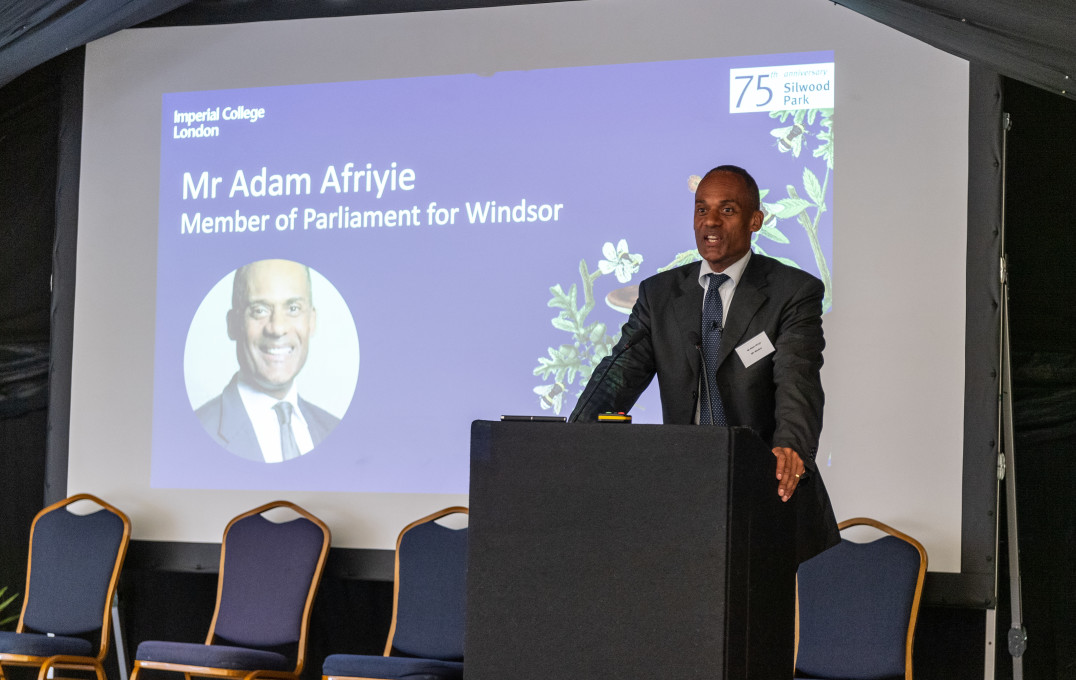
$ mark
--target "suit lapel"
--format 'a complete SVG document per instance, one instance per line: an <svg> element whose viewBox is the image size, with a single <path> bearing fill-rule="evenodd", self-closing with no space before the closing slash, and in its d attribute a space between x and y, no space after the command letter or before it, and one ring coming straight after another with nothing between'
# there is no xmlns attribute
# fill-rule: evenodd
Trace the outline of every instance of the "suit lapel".
<svg viewBox="0 0 1076 680"><path fill-rule="evenodd" d="M238 392L237 377L233 377L232 381L228 384L222 393L221 402L221 420L219 434L224 441L230 445L234 445L245 440L252 436L257 439L241 398Z"/></svg>
<svg viewBox="0 0 1076 680"><path fill-rule="evenodd" d="M722 365L733 349L745 340L744 335L751 321L768 297L763 290L768 286L762 258L756 254L752 254L737 286L730 307L726 316L718 358L718 366Z"/></svg>
<svg viewBox="0 0 1076 680"><path fill-rule="evenodd" d="M221 438L232 452L243 457L262 461L261 449L257 437L238 390L237 379L237 374L222 393L221 402L221 418L219 434Z"/></svg>
<svg viewBox="0 0 1076 680"><path fill-rule="evenodd" d="M332 428L323 427L324 423L319 416L314 410L313 405L305 401L301 396L297 396L298 405L303 418L306 422L314 446L318 446Z"/></svg>
<svg viewBox="0 0 1076 680"><path fill-rule="evenodd" d="M685 268L685 276L680 283L680 294L673 302L673 311L675 318L676 327L680 329L690 329L683 342L685 356L690 366L693 366L697 376L700 369L699 362L699 352L691 338L690 330L694 330L695 335L701 340L701 312L703 301L703 291L698 282L700 265Z"/></svg>

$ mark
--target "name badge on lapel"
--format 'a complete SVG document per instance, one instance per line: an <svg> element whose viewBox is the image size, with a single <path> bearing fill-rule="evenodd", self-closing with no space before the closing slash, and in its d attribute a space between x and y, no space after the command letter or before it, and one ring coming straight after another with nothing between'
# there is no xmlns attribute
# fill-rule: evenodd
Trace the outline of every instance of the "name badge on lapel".
<svg viewBox="0 0 1076 680"><path fill-rule="evenodd" d="M749 367L761 359L775 351L775 348L764 331L734 349L740 358L745 368Z"/></svg>

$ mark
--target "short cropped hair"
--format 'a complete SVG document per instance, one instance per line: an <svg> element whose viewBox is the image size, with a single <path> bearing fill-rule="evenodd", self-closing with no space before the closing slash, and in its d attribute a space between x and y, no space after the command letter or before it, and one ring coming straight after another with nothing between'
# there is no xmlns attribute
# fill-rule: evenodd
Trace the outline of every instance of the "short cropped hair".
<svg viewBox="0 0 1076 680"><path fill-rule="evenodd" d="M760 210L760 191L756 181L746 170L738 166L726 164L718 166L707 172L703 179L715 173L722 172L732 173L740 177L744 181L748 194L748 205L744 206L749 212L754 212Z"/></svg>

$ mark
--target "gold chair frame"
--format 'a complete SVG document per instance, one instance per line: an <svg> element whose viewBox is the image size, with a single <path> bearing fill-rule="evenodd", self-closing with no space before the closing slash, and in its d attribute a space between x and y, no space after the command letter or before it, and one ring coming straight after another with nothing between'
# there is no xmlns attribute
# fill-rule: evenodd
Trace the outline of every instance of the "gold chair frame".
<svg viewBox="0 0 1076 680"><path fill-rule="evenodd" d="M273 501L236 516L226 526L222 543L216 603L205 645L213 644L221 601L225 560L226 538L233 525L240 520L278 508L287 508L318 526L323 532L323 543L305 603L300 625L300 636L297 647L296 666L294 671L240 670L159 662L136 660L129 680L136 680L140 671L146 669L180 672L184 674L185 680L190 680L194 677L231 678L243 678L247 680L269 679L274 680L298 680L304 666L310 616L329 550L331 539L331 531L323 521L299 506L288 501Z"/></svg>
<svg viewBox="0 0 1076 680"><path fill-rule="evenodd" d="M459 513L469 515L469 508L462 506L451 506L425 516L410 523L403 528L397 538L395 549L394 576L393 609L391 623L383 656L387 657L392 656L393 642L397 625L397 621L400 575L400 546L406 533L416 526L435 521L446 516ZM351 676L322 675L322 680L385 680L382 678L375 678Z"/></svg>
<svg viewBox="0 0 1076 680"><path fill-rule="evenodd" d="M905 646L905 680L913 680L913 647L916 624L928 562L927 554L923 545L912 537L892 527L874 519L862 517L857 517L842 521L838 525L839 532L854 526L868 526L905 541L916 549L920 558L920 562L910 614ZM798 652L800 633L799 601L797 580L796 614L795 619L795 647Z"/></svg>
<svg viewBox="0 0 1076 680"><path fill-rule="evenodd" d="M0 653L0 680L7 680L2 668L5 664L18 667L39 667L38 680L44 680L53 669L68 671L74 670L95 673L97 680L107 680L102 664L110 647L111 617L111 606L130 539L131 524L128 516L117 508L95 496L83 493L72 496L47 506L36 514L31 525L30 542L25 593L29 593L32 567L33 538L38 520L49 513L81 501L91 501L101 508L116 515L123 522L123 531L105 600L99 644L96 656L55 655L51 656L40 656ZM23 620L30 597L24 596L16 633L27 632Z"/></svg>

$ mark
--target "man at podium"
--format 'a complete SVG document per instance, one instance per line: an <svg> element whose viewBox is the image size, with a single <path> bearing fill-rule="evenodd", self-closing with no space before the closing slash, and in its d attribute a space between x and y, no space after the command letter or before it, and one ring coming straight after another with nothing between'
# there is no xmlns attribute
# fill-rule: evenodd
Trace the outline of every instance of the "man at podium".
<svg viewBox="0 0 1076 680"><path fill-rule="evenodd" d="M745 169L724 164L708 172L697 186L694 205L694 234L702 260L654 275L640 283L638 299L623 329L620 341L597 367L568 421L595 421L600 412L629 410L652 380L657 375L664 423L751 427L773 449L778 496L787 503L797 492L797 561L802 561L839 542L836 522L814 460L822 424L824 395L820 379L824 342L822 324L823 284L810 274L750 251L751 235L763 226L758 185Z"/></svg>

